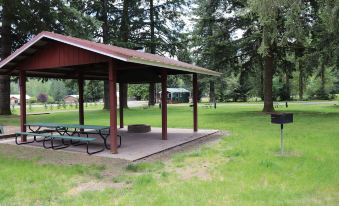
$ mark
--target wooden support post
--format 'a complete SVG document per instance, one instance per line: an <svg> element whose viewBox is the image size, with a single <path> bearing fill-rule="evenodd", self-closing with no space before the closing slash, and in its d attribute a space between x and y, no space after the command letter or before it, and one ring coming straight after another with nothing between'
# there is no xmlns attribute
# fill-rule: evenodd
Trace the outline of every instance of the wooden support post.
<svg viewBox="0 0 339 206"><path fill-rule="evenodd" d="M197 132L198 130L198 113L197 108L198 110L197 106L198 98L198 88L197 75L195 72L193 75L193 99L192 97L193 101L193 118L194 132Z"/></svg>
<svg viewBox="0 0 339 206"><path fill-rule="evenodd" d="M116 86L116 81L117 77L116 66L113 61L114 60L110 60L108 65L109 81L109 89L110 109L110 141L111 153L116 154L118 153L117 148L117 105Z"/></svg>
<svg viewBox="0 0 339 206"><path fill-rule="evenodd" d="M165 69L162 71L161 80L161 86L162 90L161 95L161 101L162 119L162 140L167 140L167 72Z"/></svg>
<svg viewBox="0 0 339 206"><path fill-rule="evenodd" d="M124 110L123 104L124 100L123 97L124 99L123 89L124 91L123 86L121 82L119 85L119 111L120 119L119 117L120 121L120 128L124 128L124 119L123 121L124 116L123 111L124 113L123 108Z"/></svg>
<svg viewBox="0 0 339 206"><path fill-rule="evenodd" d="M78 82L79 98L79 123L80 125L84 125L84 83L83 76L81 75L79 75Z"/></svg>
<svg viewBox="0 0 339 206"><path fill-rule="evenodd" d="M26 75L25 70L22 70L21 68L19 75L20 96L20 124L21 132L26 132ZM21 142L25 142L27 141L27 137L25 136L21 136Z"/></svg>

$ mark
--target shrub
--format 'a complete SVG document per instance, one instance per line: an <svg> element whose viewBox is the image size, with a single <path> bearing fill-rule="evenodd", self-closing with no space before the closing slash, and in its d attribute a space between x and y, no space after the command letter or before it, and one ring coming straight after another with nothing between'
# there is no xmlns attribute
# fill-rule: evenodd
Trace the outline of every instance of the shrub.
<svg viewBox="0 0 339 206"><path fill-rule="evenodd" d="M52 96L48 96L47 104L48 102L48 104L52 104L56 102L55 101L53 97Z"/></svg>
<svg viewBox="0 0 339 206"><path fill-rule="evenodd" d="M48 100L48 95L44 93L40 93L37 97L37 101L42 103L46 103Z"/></svg>
<svg viewBox="0 0 339 206"><path fill-rule="evenodd" d="M28 103L32 104L37 103L37 98L35 97L31 97L28 102Z"/></svg>

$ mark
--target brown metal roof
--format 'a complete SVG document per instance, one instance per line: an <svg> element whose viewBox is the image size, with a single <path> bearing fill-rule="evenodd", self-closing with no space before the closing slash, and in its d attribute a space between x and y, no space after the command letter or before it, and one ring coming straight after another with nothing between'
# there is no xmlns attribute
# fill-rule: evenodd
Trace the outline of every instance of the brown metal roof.
<svg viewBox="0 0 339 206"><path fill-rule="evenodd" d="M42 32L33 38L28 42L17 50L7 58L0 62L0 69L5 66L9 64L14 60L19 57L20 54L27 50L32 46L39 42L41 39L45 38L60 42L80 48L96 53L116 59L127 62L158 67L165 68L173 70L186 71L184 72L203 74L216 76L220 76L221 73L179 61L165 57L153 54L138 51L119 47L110 45L103 44L81 39L45 31L46 32Z"/></svg>

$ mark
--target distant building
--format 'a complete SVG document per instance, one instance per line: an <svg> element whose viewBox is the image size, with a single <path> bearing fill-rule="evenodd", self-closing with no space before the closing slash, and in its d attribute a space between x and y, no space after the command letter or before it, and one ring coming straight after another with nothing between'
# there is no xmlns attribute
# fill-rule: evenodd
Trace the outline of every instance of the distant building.
<svg viewBox="0 0 339 206"><path fill-rule="evenodd" d="M18 94L11 94L10 97L10 104L13 104L11 105L15 104L19 104L20 102L20 95ZM31 97L28 95L26 95L26 101L28 101Z"/></svg>
<svg viewBox="0 0 339 206"><path fill-rule="evenodd" d="M63 98L65 103L68 104L74 104L79 103L79 95L68 95Z"/></svg>
<svg viewBox="0 0 339 206"><path fill-rule="evenodd" d="M190 95L190 91L186 90L188 89L180 88L167 88L167 99L168 103L188 103L189 101ZM158 97L160 101L161 96L161 92L159 92L159 96Z"/></svg>

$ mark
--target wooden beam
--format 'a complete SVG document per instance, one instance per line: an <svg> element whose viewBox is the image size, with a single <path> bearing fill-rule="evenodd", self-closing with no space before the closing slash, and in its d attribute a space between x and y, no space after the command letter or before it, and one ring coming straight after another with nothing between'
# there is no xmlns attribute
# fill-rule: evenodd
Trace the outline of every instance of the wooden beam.
<svg viewBox="0 0 339 206"><path fill-rule="evenodd" d="M161 101L162 119L162 140L167 140L167 72L164 68L161 75L161 86L162 90L161 97Z"/></svg>
<svg viewBox="0 0 339 206"><path fill-rule="evenodd" d="M67 75L60 73L45 72L39 71L40 72L32 71L26 71L26 77L36 77L47 78L64 79L78 79L78 75ZM108 79L108 75L104 76L89 75L85 74L87 75L83 75L83 79L86 80L106 80ZM19 76L19 73L12 73L11 77L12 76Z"/></svg>
<svg viewBox="0 0 339 206"><path fill-rule="evenodd" d="M110 60L108 65L109 81L109 88L110 108L110 141L111 153L116 154L118 153L117 148L117 106L116 87L116 83L117 75L115 63L113 60Z"/></svg>
<svg viewBox="0 0 339 206"><path fill-rule="evenodd" d="M120 128L124 128L124 116L123 111L124 113L123 108L124 110L123 105L124 96L123 93L123 88L122 83L119 83L119 107L120 123Z"/></svg>
<svg viewBox="0 0 339 206"><path fill-rule="evenodd" d="M20 70L19 80L20 92L20 124L21 132L26 132L26 79L25 72L24 70ZM26 142L27 141L27 137L25 136L21 136L21 140L22 142Z"/></svg>
<svg viewBox="0 0 339 206"><path fill-rule="evenodd" d="M197 132L198 130L198 113L197 108L198 110L197 106L198 98L198 89L197 74L195 74L197 73L193 74L193 99L192 97L193 101L193 122L194 132Z"/></svg>

